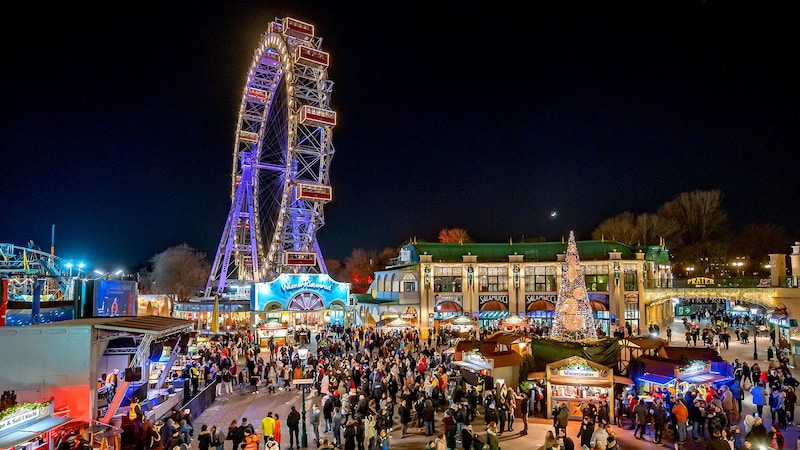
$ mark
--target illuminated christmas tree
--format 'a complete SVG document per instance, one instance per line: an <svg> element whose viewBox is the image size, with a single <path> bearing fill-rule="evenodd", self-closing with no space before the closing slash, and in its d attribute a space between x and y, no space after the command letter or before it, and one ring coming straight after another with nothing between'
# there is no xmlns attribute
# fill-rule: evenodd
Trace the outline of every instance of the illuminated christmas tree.
<svg viewBox="0 0 800 450"><path fill-rule="evenodd" d="M597 340L597 334L591 306L586 289L584 271L580 264L580 259L573 232L571 231L569 237L565 260L562 269L562 275L553 324L550 336L554 339L565 341L574 341Z"/></svg>

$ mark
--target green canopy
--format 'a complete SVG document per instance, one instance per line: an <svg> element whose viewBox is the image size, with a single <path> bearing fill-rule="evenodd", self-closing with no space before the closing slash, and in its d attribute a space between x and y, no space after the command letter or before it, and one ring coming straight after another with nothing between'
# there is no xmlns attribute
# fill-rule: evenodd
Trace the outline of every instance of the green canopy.
<svg viewBox="0 0 800 450"><path fill-rule="evenodd" d="M547 364L562 360L572 356L579 356L596 363L607 367L611 367L615 366L619 359L620 352L618 339L610 337L600 338L596 343L589 344L582 342L575 342L559 341L551 339L533 339L530 344L534 360L534 371L544 371Z"/></svg>

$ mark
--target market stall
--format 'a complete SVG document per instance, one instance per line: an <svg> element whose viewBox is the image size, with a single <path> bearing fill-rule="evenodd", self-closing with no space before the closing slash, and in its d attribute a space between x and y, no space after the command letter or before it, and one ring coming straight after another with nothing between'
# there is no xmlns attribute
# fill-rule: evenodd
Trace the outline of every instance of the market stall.
<svg viewBox="0 0 800 450"><path fill-rule="evenodd" d="M287 345L288 329L287 324L281 322L276 319L272 319L258 325L256 336L260 347L265 348L269 346L270 339L272 339L275 345L276 351L282 346Z"/></svg>
<svg viewBox="0 0 800 450"><path fill-rule="evenodd" d="M602 401L608 401L610 417L613 418L615 414L613 401L609 401L613 392L614 380L613 372L609 368L577 356L573 356L547 365L545 373L547 384L547 410L551 413L554 405L566 404L570 412L570 417L579 419L582 415L582 409L585 403L593 401L598 403Z"/></svg>
<svg viewBox="0 0 800 450"><path fill-rule="evenodd" d="M715 364L709 361L695 360L684 366L675 368L675 376L678 394L681 395L696 388L701 385L712 385L717 387L732 378L719 368L714 369Z"/></svg>
<svg viewBox="0 0 800 450"><path fill-rule="evenodd" d="M487 358L477 351L465 351L456 353L455 360L450 363L461 368L461 375L466 382L477 387L482 378L484 386L494 386L494 379L492 376L494 365L492 360Z"/></svg>
<svg viewBox="0 0 800 450"><path fill-rule="evenodd" d="M60 428L74 419L54 415L54 401L40 403L17 404L5 410L0 411L0 450L14 449L19 450L55 450ZM4 395L10 394L8 390Z"/></svg>

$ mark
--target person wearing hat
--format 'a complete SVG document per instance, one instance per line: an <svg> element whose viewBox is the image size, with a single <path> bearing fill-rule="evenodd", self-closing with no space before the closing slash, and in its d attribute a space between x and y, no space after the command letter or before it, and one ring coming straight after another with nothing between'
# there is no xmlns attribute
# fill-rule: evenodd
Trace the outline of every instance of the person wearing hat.
<svg viewBox="0 0 800 450"><path fill-rule="evenodd" d="M486 432L486 442L489 446L489 450L499 450L499 438L497 434L496 423L492 420L488 425Z"/></svg>
<svg viewBox="0 0 800 450"><path fill-rule="evenodd" d="M248 427L244 429L244 433L243 450L258 450L260 440L258 436L253 427Z"/></svg>
<svg viewBox="0 0 800 450"><path fill-rule="evenodd" d="M620 450L614 435L610 435L607 439L607 443L606 448L608 450Z"/></svg>
<svg viewBox="0 0 800 450"><path fill-rule="evenodd" d="M461 435L461 442L463 450L471 450L473 444L474 436L474 432L471 424L466 424L462 426Z"/></svg>

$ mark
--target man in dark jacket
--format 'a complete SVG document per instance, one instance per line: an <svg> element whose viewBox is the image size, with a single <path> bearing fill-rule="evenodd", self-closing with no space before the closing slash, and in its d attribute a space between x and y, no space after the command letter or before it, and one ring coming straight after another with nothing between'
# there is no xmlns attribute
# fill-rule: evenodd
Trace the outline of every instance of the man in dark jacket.
<svg viewBox="0 0 800 450"><path fill-rule="evenodd" d="M290 443L289 450L296 444L296 448L299 450L300 446L299 433L300 413L297 411L295 406L291 406L291 410L287 418L287 425L289 429Z"/></svg>
<svg viewBox="0 0 800 450"><path fill-rule="evenodd" d="M655 404L653 408L653 416L655 432L654 433L654 439L655 443L660 444L662 443L662 437L663 431L667 421L667 412L665 407L660 399L656 399Z"/></svg>
<svg viewBox="0 0 800 450"><path fill-rule="evenodd" d="M583 416L582 422L579 431L577 435L580 439L580 443L581 447L591 448L591 438L594 432L594 425L589 416Z"/></svg>
<svg viewBox="0 0 800 450"><path fill-rule="evenodd" d="M566 431L568 423L569 417L569 410L566 403L561 403L559 408L557 417L558 423L556 431L562 433L560 434L566 435Z"/></svg>

